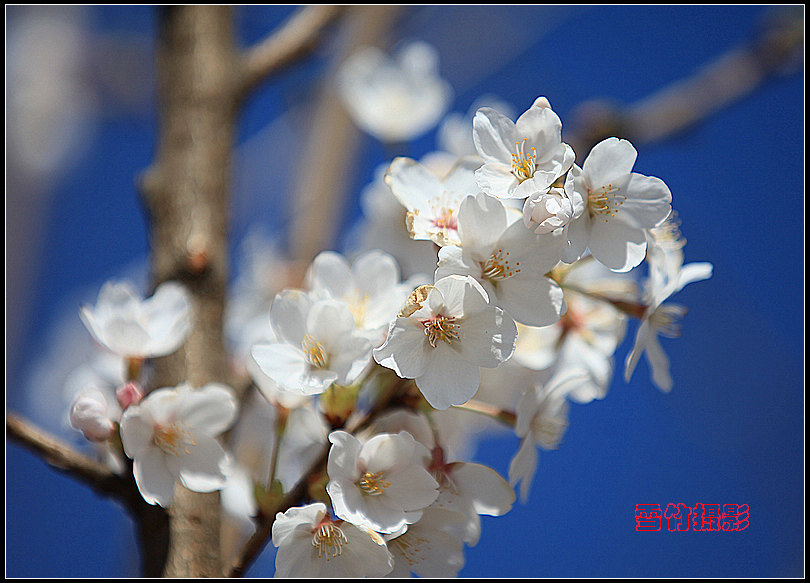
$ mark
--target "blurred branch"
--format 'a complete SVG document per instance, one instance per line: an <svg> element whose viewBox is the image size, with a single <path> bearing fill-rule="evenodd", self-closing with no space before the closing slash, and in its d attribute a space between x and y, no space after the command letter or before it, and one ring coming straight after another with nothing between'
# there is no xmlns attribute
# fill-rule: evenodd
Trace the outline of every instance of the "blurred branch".
<svg viewBox="0 0 810 583"><path fill-rule="evenodd" d="M310 5L299 10L276 31L246 52L243 58L243 71L239 90L241 94L245 94L268 77L313 50L323 32L344 10L346 6Z"/></svg>
<svg viewBox="0 0 810 583"><path fill-rule="evenodd" d="M334 88L333 75L327 75L312 117L311 131L304 152L318 152L318 163L314 166L307 155L302 157L304 168L296 169L296 175L300 177L293 199L295 203L294 216L289 238L290 258L301 266L301 274L309 263L318 253L332 246L341 221L349 178L352 174L348 170L356 157L360 133L346 112ZM344 32L348 38L345 47L335 60L334 67L339 66L345 58L362 46L383 46L402 6L393 5L351 6L346 15Z"/></svg>
<svg viewBox="0 0 810 583"><path fill-rule="evenodd" d="M571 132L564 138L580 156L585 156L595 144L608 137L615 136L626 138L635 144L651 144L673 136L697 124L719 109L750 94L770 79L802 61L804 46L804 10L802 5L779 9L763 26L759 35L745 46L732 50L704 67L693 76L674 83L636 103L623 107L603 98L586 102L577 109Z"/></svg>
<svg viewBox="0 0 810 583"><path fill-rule="evenodd" d="M7 413L6 428L7 436L16 441L54 468L67 474L90 487L98 493L110 496L120 496L125 484L125 480L114 473L106 466L87 457L70 446L36 427L23 418L12 413Z"/></svg>

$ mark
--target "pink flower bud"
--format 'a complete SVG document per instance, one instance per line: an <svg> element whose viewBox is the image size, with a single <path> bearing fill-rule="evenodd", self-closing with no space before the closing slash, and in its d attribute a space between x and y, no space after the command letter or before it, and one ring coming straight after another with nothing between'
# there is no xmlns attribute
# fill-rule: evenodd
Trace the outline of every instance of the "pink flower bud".
<svg viewBox="0 0 810 583"><path fill-rule="evenodd" d="M125 410L131 405L137 405L143 397L143 393L139 384L135 382L128 382L116 391L116 397L121 408Z"/></svg>
<svg viewBox="0 0 810 583"><path fill-rule="evenodd" d="M108 415L107 404L103 396L99 391L89 390L77 395L72 404L70 410L69 419L72 427L81 431L89 441L104 441L110 438L115 430L115 425Z"/></svg>

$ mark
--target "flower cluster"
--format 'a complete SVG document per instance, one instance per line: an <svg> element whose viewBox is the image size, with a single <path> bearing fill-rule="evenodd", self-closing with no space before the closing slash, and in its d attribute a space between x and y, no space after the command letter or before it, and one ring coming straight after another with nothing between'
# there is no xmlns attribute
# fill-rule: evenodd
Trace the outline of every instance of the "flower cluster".
<svg viewBox="0 0 810 583"><path fill-rule="evenodd" d="M122 283L105 285L94 308L83 308L80 316L97 342L120 359L121 371L111 392L89 382L71 406L71 423L94 443L113 443L120 434L119 454L131 459L133 475L146 502L169 506L177 483L197 492L221 491L226 516L246 538L255 530L255 520L271 520L278 577L456 576L464 564L464 548L479 542L482 515L501 516L527 495L536 472L538 449L557 449L567 428L569 407L604 398L614 377L616 353L632 320L638 321L635 343L625 358L624 377L629 380L644 352L654 384L665 392L673 387L670 365L657 336L676 337L685 308L668 300L686 284L711 277L711 263L684 264L683 243L669 188L661 179L633 172L638 153L628 141L614 136L597 143L578 166L576 152L562 140L562 123L545 97L539 97L515 120L493 99L467 116L451 116L439 134L447 147L417 160L399 156L387 162L364 192L364 216L346 253L326 251L318 255L297 287L280 286L281 278L243 276L228 301L227 326L234 374L250 385L238 411L234 390L219 384L144 389L143 362L179 349L193 325L190 300L178 284L165 284L144 302ZM353 59L337 78L358 125L389 144L419 136L445 112L449 91L437 76L435 55L423 44L407 49L396 64L374 51ZM470 452L483 431L508 427L521 443L508 461L508 477L471 460ZM275 255L269 250L253 258L265 266ZM429 108L407 106L424 95ZM217 437L232 427L227 444Z"/></svg>

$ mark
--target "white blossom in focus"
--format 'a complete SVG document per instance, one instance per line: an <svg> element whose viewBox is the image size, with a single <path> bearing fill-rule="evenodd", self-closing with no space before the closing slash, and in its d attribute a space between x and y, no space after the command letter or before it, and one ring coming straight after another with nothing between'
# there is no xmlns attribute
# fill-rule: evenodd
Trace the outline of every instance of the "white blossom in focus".
<svg viewBox="0 0 810 583"><path fill-rule="evenodd" d="M581 194L587 205L587 210L570 223L567 236L569 243L568 255L562 259L569 263L579 258L588 249L597 260L612 270L619 272L626 272L640 264L645 257L647 245L646 230L654 227L666 219L671 210L671 192L661 179L632 172L638 153L629 141L616 138L607 138L593 147L581 169L575 165L571 170L574 180L574 189Z"/></svg>
<svg viewBox="0 0 810 583"><path fill-rule="evenodd" d="M166 282L160 285L152 296L145 300L138 296L129 283L110 281L102 286L95 306L83 306L80 310L80 317L87 328L98 342L112 352L126 358L146 358L162 356L173 353L184 343L192 328L192 308L189 294L183 286L175 282Z"/></svg>
<svg viewBox="0 0 810 583"><path fill-rule="evenodd" d="M537 234L551 233L560 238L568 247L568 230L571 223L585 212L586 204L582 196L574 187L573 173L569 172L567 176L563 187L552 187L546 192L539 191L532 194L525 200L523 210L523 220L526 227Z"/></svg>
<svg viewBox="0 0 810 583"><path fill-rule="evenodd" d="M546 193L554 182L568 171L575 161L575 155L570 146L561 141L561 122L545 97L538 97L530 108L514 122L494 109L486 107L479 109L473 120L473 137L476 149L484 163L476 172L477 183L484 192L500 198L524 199L537 192Z"/></svg>
<svg viewBox="0 0 810 583"><path fill-rule="evenodd" d="M134 461L133 472L138 488L147 503L168 507L173 499L174 488L177 478L188 489L199 492L211 492L222 488L226 481L225 469L228 462L227 454L215 438L231 426L236 417L237 403L231 389L223 385L212 383L200 388L193 388L184 384L174 388L162 388L151 392L137 405L130 406L122 416L120 424L121 439L126 455Z"/></svg>
<svg viewBox="0 0 810 583"><path fill-rule="evenodd" d="M369 528L381 533L391 533L419 520L424 509L434 502L438 494L438 485L426 468L430 460L430 451L405 431L394 434L378 434L365 442L344 431L338 430L329 434L329 440L332 444L327 461L327 472L330 480L326 488L336 515L346 521Z"/></svg>
<svg viewBox="0 0 810 583"><path fill-rule="evenodd" d="M475 169L479 163L462 158L443 178L436 174L429 168L411 158L397 157L391 164L385 179L392 192L407 210L406 225L411 238L418 240L430 240L440 246L459 244L458 225L458 213L461 202L468 194L475 194L480 191L475 180Z"/></svg>
<svg viewBox="0 0 810 583"><path fill-rule="evenodd" d="M353 120L361 129L387 143L401 143L420 136L435 126L448 107L453 93L451 85L439 76L437 51L429 44L419 41L402 46L393 59L376 47L364 47L349 57L341 66L337 75L337 88L343 103Z"/></svg>
<svg viewBox="0 0 810 583"><path fill-rule="evenodd" d="M251 353L261 371L273 380L281 389L304 395L313 395L322 393L334 383L345 385L353 383L365 370L371 361L371 345L369 340L356 334L355 320L348 307L336 300L313 300L307 293L296 290L285 290L276 296L270 311L271 323L279 341L274 343L259 343L253 346Z"/></svg>
<svg viewBox="0 0 810 583"><path fill-rule="evenodd" d="M413 292L405 309L391 324L386 342L373 352L375 360L381 365L391 369L402 378L412 378L423 395L434 408L441 409L467 402L477 392L480 382L480 367L494 368L509 358L514 351L517 334L516 322L500 308L490 305L486 292L476 280L469 276L453 275L437 280L433 286L422 286Z"/></svg>
<svg viewBox="0 0 810 583"><path fill-rule="evenodd" d="M394 560L381 536L371 530L343 521L331 519L325 504L318 502L301 507L293 507L282 513L277 513L272 529L272 543L278 548L275 561L277 578L377 578L388 574L394 566Z"/></svg>
<svg viewBox="0 0 810 583"><path fill-rule="evenodd" d="M566 309L563 290L545 275L559 262L560 249L553 237L532 234L515 216L511 221L507 210L499 200L483 193L465 198L459 207L458 226L461 245L441 247L438 256L438 267L435 273L436 280L453 274L473 276L486 291L492 304L501 307L518 322L529 325L544 326L557 322Z"/></svg>

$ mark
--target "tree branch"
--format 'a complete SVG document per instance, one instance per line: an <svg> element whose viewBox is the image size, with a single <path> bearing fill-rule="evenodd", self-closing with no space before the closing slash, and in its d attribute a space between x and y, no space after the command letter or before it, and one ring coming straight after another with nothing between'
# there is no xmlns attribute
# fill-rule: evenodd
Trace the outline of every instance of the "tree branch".
<svg viewBox="0 0 810 583"><path fill-rule="evenodd" d="M87 485L100 494L120 498L127 482L104 465L92 459L77 451L67 444L41 430L16 414L8 413L6 420L6 435L35 454L52 467Z"/></svg>
<svg viewBox="0 0 810 583"><path fill-rule="evenodd" d="M677 134L702 121L721 108L751 93L769 79L783 71L785 67L801 59L804 43L803 7L782 8L762 29L759 35L747 45L730 51L701 69L693 76L674 83L631 105L623 107L603 98L586 102L577 108L572 129L565 139L579 156L584 157L596 143L610 136L624 137L635 144L648 144L658 142Z"/></svg>
<svg viewBox="0 0 810 583"><path fill-rule="evenodd" d="M313 50L323 32L344 10L346 6L316 5L309 5L298 11L276 31L248 51L243 58L242 74L239 86L240 94L245 95L254 87L273 74Z"/></svg>

